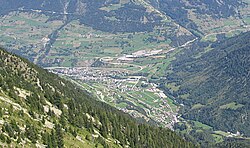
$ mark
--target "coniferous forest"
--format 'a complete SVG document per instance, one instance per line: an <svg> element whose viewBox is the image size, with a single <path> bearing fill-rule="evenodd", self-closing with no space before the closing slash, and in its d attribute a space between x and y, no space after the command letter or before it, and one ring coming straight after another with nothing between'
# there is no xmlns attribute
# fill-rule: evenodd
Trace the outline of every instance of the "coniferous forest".
<svg viewBox="0 0 250 148"><path fill-rule="evenodd" d="M40 68L24 59L0 49L0 86L1 98L5 97L8 102L1 102L0 118L4 121L4 125L0 125L1 129L0 139L2 143L13 144L23 143L26 141L31 144L42 144L48 147L59 147L70 146L70 142L64 140L71 136L76 137L80 135L86 135L85 140L98 146L107 147L153 147L157 148L162 147L196 147L191 143L187 142L169 129L161 128L139 123L126 114L108 105L98 101L89 94L70 82L63 79L54 74ZM46 128L48 123L52 123L54 127ZM50 105L49 109L44 106ZM7 103L9 105L3 105Z"/></svg>

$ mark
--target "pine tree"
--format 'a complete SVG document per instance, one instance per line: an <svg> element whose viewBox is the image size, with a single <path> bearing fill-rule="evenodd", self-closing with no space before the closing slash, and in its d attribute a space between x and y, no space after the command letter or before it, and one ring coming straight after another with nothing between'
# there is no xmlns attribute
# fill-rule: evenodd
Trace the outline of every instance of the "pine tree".
<svg viewBox="0 0 250 148"><path fill-rule="evenodd" d="M3 114L2 107L0 110L0 118L2 118Z"/></svg>
<svg viewBox="0 0 250 148"><path fill-rule="evenodd" d="M61 131L61 126L58 124L57 123L55 127L56 131L56 136L57 144L59 148L63 148L64 147L63 134L62 129Z"/></svg>
<svg viewBox="0 0 250 148"><path fill-rule="evenodd" d="M32 141L32 143L36 143L36 142L38 139L38 137L36 129L35 130L34 126L30 126L28 123L25 129L25 133L26 137Z"/></svg>
<svg viewBox="0 0 250 148"><path fill-rule="evenodd" d="M106 138L107 138L108 134L107 127L103 125L101 128L100 132L103 137Z"/></svg>
<svg viewBox="0 0 250 148"><path fill-rule="evenodd" d="M50 137L51 141L51 144L53 148L56 148L57 146L56 138L54 130L51 131L51 137L50 135L51 139Z"/></svg>
<svg viewBox="0 0 250 148"><path fill-rule="evenodd" d="M91 120L87 122L86 127L88 130L88 131L92 133L94 130L93 131L94 128L92 120Z"/></svg>
<svg viewBox="0 0 250 148"><path fill-rule="evenodd" d="M53 148L53 143L51 137L53 137L49 134L48 133L47 140L47 147L49 148Z"/></svg>
<svg viewBox="0 0 250 148"><path fill-rule="evenodd" d="M17 140L17 143L20 143L21 141L20 135Z"/></svg>
<svg viewBox="0 0 250 148"><path fill-rule="evenodd" d="M6 140L7 144L10 144L11 142L11 140L8 136Z"/></svg>
<svg viewBox="0 0 250 148"><path fill-rule="evenodd" d="M89 134L87 134L85 138L86 140L91 141L92 140L92 136Z"/></svg>
<svg viewBox="0 0 250 148"><path fill-rule="evenodd" d="M60 117L60 120L59 121L62 126L62 128L65 128L66 123L65 119L64 115L65 116L63 111Z"/></svg>
<svg viewBox="0 0 250 148"><path fill-rule="evenodd" d="M3 133L1 133L0 136L0 141L4 143L5 143L6 138L5 137Z"/></svg>

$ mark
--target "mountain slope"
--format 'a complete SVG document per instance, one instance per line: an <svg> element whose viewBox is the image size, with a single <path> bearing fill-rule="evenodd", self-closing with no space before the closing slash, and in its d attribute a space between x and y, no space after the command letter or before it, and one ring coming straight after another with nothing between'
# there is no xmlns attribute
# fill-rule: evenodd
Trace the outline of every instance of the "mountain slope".
<svg viewBox="0 0 250 148"><path fill-rule="evenodd" d="M129 116L103 103L97 101L82 90L71 83L32 64L26 60L8 53L1 49L0 54L0 104L1 108L0 113L0 126L1 130L0 137L1 145L7 145L18 146L19 144L30 147L46 145L49 147L77 146L82 147L135 147L159 147L163 146L176 147L195 147L190 143L188 143L171 131L167 129L153 127L143 124L139 124Z"/></svg>
<svg viewBox="0 0 250 148"><path fill-rule="evenodd" d="M201 56L191 56L183 58L185 56L181 55L173 64L173 73L168 76L165 85L169 93L178 98L179 102L184 104L183 117L189 119L196 120L214 127L215 130L229 131L235 133L238 131L244 135L249 136L250 122L249 118L250 110L250 104L249 100L250 94L250 73L249 75L250 67L250 32L246 32L238 36L216 44L212 45L210 51L209 51ZM173 86L178 89L173 90Z"/></svg>
<svg viewBox="0 0 250 148"><path fill-rule="evenodd" d="M153 12L148 12L145 7L133 2L127 1L112 0L96 1L72 0L61 0L49 1L45 0L41 1L35 1L29 0L28 2L24 0L20 1L13 0L8 2L6 1L2 1L1 9L0 14L5 14L11 11L16 10L25 10L23 11L39 10L53 18L60 19L64 19L67 23L67 21L79 19L81 23L92 27L99 30L110 32L131 32L152 31L155 25L159 24L162 18ZM147 20L144 23L143 19Z"/></svg>
<svg viewBox="0 0 250 148"><path fill-rule="evenodd" d="M177 24L175 21L147 3L142 3L145 1L136 1L124 0L120 1L114 0L92 1L78 0L58 0L52 1L44 0L40 1L24 0L18 1L14 0L10 1L2 0L0 7L0 18L1 26L0 31L3 35L0 38L0 45L4 47L8 50L12 50L17 54L27 58L31 61L43 67L60 66L77 66L103 56L119 58L125 54L130 54L139 50L153 50L153 48L162 48L168 50L170 46L177 46L182 45L191 40L196 38L191 32ZM112 54L114 49L117 49L116 54ZM85 60L87 56L93 59Z"/></svg>
<svg viewBox="0 0 250 148"><path fill-rule="evenodd" d="M157 0L148 0L154 7L163 12L167 15L171 17L173 19L179 24L190 30L194 30L198 31L202 31L199 25L204 25L207 20L220 19L235 16L241 17L240 14L239 10L243 7L247 6L246 2L235 0L226 1L224 0L198 0L200 1L194 0L178 0L174 1L170 0L171 1ZM204 24L199 24L199 22L200 21L204 23ZM196 21L195 17L196 17L200 20Z"/></svg>
<svg viewBox="0 0 250 148"><path fill-rule="evenodd" d="M97 1L75 0L56 0L52 1L44 0L40 1L24 0L13 0L9 1L5 0L0 0L0 14L6 14L11 11L24 10L29 11L34 10L38 10L58 19L63 19L66 21L74 19L79 19L84 24L103 31L114 32L131 32L152 31L156 25L163 25L166 18L173 20L185 28L198 30L197 23L193 19L192 15L203 16L207 15L217 19L230 17L231 16L236 16L241 17L239 9L248 5L245 2L236 0L225 1L221 0L208 0L193 1L181 0L175 1L153 0L134 0L136 1L128 0L109 0Z"/></svg>
<svg viewBox="0 0 250 148"><path fill-rule="evenodd" d="M101 57L101 56L118 58L126 54L130 54L139 50L153 50L155 47L168 50L174 47L180 46L199 37L212 40L217 40L216 34L226 34L226 36L231 36L240 32L248 30L249 20L249 8L248 3L236 0L224 1L208 0L192 1L182 0L174 1L152 0L105 0L101 1L85 0L56 0L52 1L48 0L35 1L31 0L0 0L0 20L1 24L0 33L3 34L0 38L1 42L0 45L4 47L8 50L13 50L17 54L27 58L31 61L44 67L63 66L78 66ZM85 60L81 57L91 57L92 59ZM116 52L119 54L113 54L115 49L120 48ZM105 52L111 50L112 52Z"/></svg>

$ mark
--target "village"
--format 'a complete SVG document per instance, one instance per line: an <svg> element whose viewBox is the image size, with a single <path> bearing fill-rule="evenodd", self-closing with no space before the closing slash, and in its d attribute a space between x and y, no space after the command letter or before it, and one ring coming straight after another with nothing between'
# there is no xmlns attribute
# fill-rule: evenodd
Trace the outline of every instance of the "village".
<svg viewBox="0 0 250 148"><path fill-rule="evenodd" d="M63 67L55 67L48 70L54 73L68 77L73 80L80 83L86 89L90 92L96 94L96 97L101 100L112 105L113 103L119 109L137 118L142 118L147 121L152 120L162 126L170 128L178 121L176 111L176 107L169 105L170 101L165 98L168 98L163 91L158 88L156 84L147 82L145 77L141 76L134 76L128 71L124 69L114 68L80 67L69 68ZM148 87L141 87L146 86Z"/></svg>

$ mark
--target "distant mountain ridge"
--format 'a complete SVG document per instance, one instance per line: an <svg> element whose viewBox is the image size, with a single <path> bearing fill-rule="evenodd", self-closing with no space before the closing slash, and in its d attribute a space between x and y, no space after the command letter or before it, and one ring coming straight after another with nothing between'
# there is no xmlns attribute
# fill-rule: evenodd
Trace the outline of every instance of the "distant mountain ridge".
<svg viewBox="0 0 250 148"><path fill-rule="evenodd" d="M40 10L44 12L53 12L48 15L57 16L62 19L67 15L69 20L74 19L79 19L83 23L93 27L94 28L105 31L114 32L119 31L117 32L147 31L152 30L155 25L160 22L161 18L155 14L146 12L145 8L141 6L131 2L125 2L124 4L120 4L120 1L116 0L93 1L75 0L63 0L65 1L60 0L50 1L46 0L40 1L17 1L14 0L6 2L2 2L1 9L0 13L4 14L10 11L17 10ZM108 7L113 5L117 5L115 10L108 12L110 11L101 10L102 7ZM109 17L115 17L120 21L113 21L106 19ZM140 20L145 16L148 20L148 23L144 23Z"/></svg>
<svg viewBox="0 0 250 148"><path fill-rule="evenodd" d="M205 15L210 16L217 19L230 17L231 16L239 16L239 11L237 10L241 7L245 7L247 4L240 0L228 0L230 1L222 0L198 0L200 1L194 0L172 0L168 1L164 0L149 0L156 8L165 13L173 19L178 23L185 27L189 29L197 29L197 25L194 23L190 17L190 13L193 12L191 13L197 14L197 16Z"/></svg>
<svg viewBox="0 0 250 148"><path fill-rule="evenodd" d="M151 31L155 26L160 24L163 19L157 12L152 11L152 8L169 16L175 21L183 26L188 28L197 29L197 27L188 17L189 10L191 10L198 14L205 14L210 15L217 18L226 17L237 15L239 7L242 7L246 4L241 1L235 0L226 1L210 0L191 1L181 0L175 1L153 0L123 0L125 1L115 0L91 1L85 0L56 0L52 1L48 0L37 1L29 0L0 0L0 14L5 14L11 11L20 10L40 10L45 12L53 12L50 15L54 16L59 14L63 18L63 14L67 15L69 20L72 19L79 19L83 23L98 29L105 31L112 32L116 32ZM118 22L106 18L115 18L119 20Z"/></svg>

